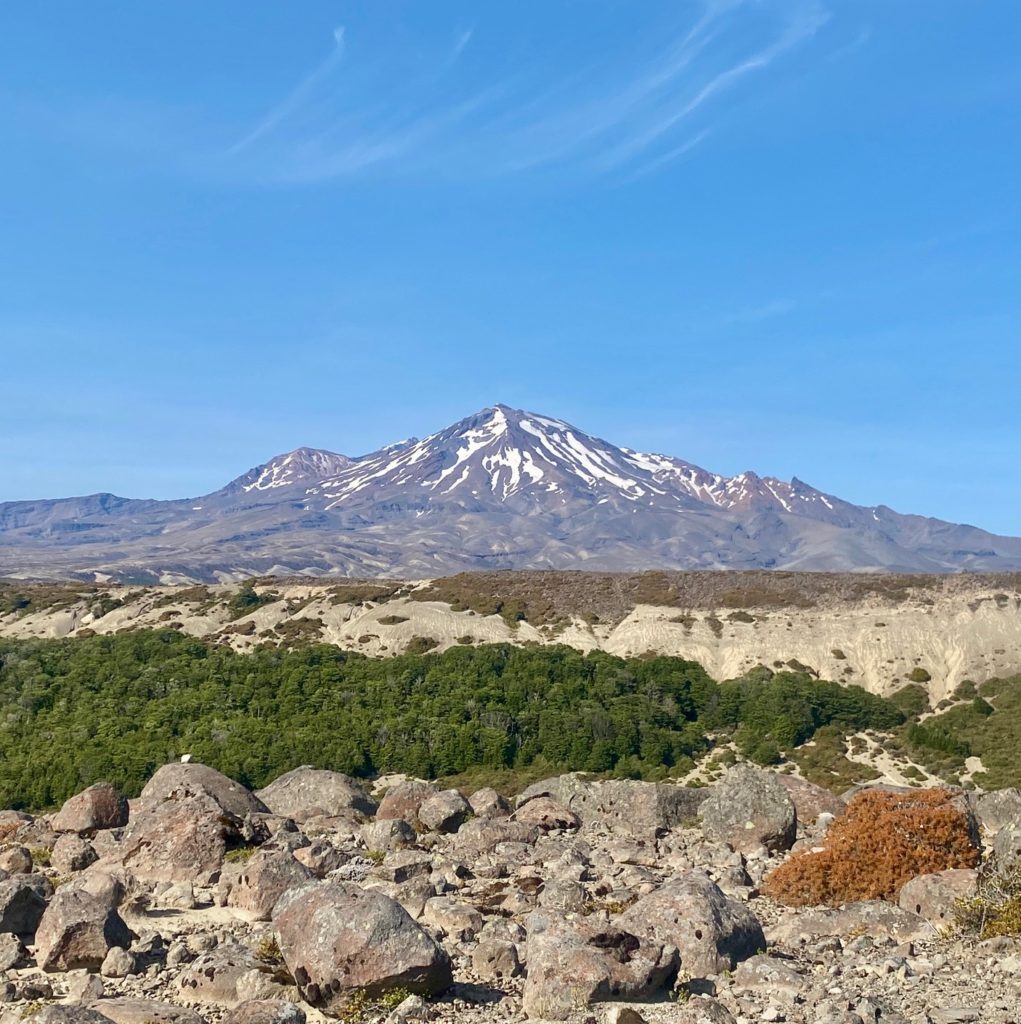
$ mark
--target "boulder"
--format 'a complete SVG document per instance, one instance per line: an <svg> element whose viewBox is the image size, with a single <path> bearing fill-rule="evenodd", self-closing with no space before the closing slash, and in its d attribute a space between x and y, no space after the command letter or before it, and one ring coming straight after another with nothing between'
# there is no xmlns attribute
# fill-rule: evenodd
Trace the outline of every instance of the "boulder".
<svg viewBox="0 0 1021 1024"><path fill-rule="evenodd" d="M847 938L866 935L876 938L888 938L900 943L932 939L937 936L936 930L921 916L880 900L853 902L840 907L785 913L776 924L766 930L769 943L795 944L803 939L807 941L829 937Z"/></svg>
<svg viewBox="0 0 1021 1024"><path fill-rule="evenodd" d="M763 954L759 954L741 963L734 972L733 979L734 987L736 991L757 993L768 998L778 998L791 1004L800 998L810 983L806 977L798 973L788 962Z"/></svg>
<svg viewBox="0 0 1021 1024"><path fill-rule="evenodd" d="M16 845L0 851L0 870L8 875L17 874L27 874L33 871L33 861L31 853L26 847Z"/></svg>
<svg viewBox="0 0 1021 1024"><path fill-rule="evenodd" d="M938 927L948 925L953 921L955 903L976 895L978 882L978 872L973 869L953 869L917 876L909 881L902 887L898 896L898 905L901 909L920 916Z"/></svg>
<svg viewBox="0 0 1021 1024"><path fill-rule="evenodd" d="M1007 824L1000 828L993 843L993 851L996 864L1001 871L1009 871L1016 864L1021 864L1021 822L1014 824Z"/></svg>
<svg viewBox="0 0 1021 1024"><path fill-rule="evenodd" d="M50 822L52 829L57 832L71 832L86 835L102 830L122 827L128 823L128 803L115 787L107 783L99 783L89 787L66 801Z"/></svg>
<svg viewBox="0 0 1021 1024"><path fill-rule="evenodd" d="M170 1003L140 998L115 997L101 999L91 1004L92 1008L100 1011L115 1024L205 1024L203 1018L194 1011Z"/></svg>
<svg viewBox="0 0 1021 1024"><path fill-rule="evenodd" d="M523 994L523 1008L527 1017L551 1020L564 1020L597 1002L650 1000L663 993L672 985L678 970L678 954L675 948L630 932L618 922L609 923L588 918L568 919L558 914L538 910L528 917L527 972Z"/></svg>
<svg viewBox="0 0 1021 1024"><path fill-rule="evenodd" d="M24 1012L20 1015L22 1020L29 1021L33 1024L112 1024L111 1019L94 1008L81 1005L69 1004L51 1004L42 1007L35 1012Z"/></svg>
<svg viewBox="0 0 1021 1024"><path fill-rule="evenodd" d="M297 1003L281 1000L248 1000L228 1011L222 1019L222 1024L306 1024L306 1013Z"/></svg>
<svg viewBox="0 0 1021 1024"><path fill-rule="evenodd" d="M548 796L539 796L522 805L515 811L514 818L518 823L534 826L544 831L580 828L581 819L565 805Z"/></svg>
<svg viewBox="0 0 1021 1024"><path fill-rule="evenodd" d="M761 924L752 912L743 904L729 898L702 872L691 871L670 878L657 890L641 898L616 919L621 927L647 935L679 950L681 967L689 977L704 977L732 969L740 962L765 949L766 943Z"/></svg>
<svg viewBox="0 0 1021 1024"><path fill-rule="evenodd" d="M133 880L125 872L110 865L108 870L95 864L78 877L66 883L63 888L81 890L99 898L106 906L119 907L124 901L130 884Z"/></svg>
<svg viewBox="0 0 1021 1024"><path fill-rule="evenodd" d="M325 882L281 900L274 916L281 952L304 1000L331 1015L339 1015L359 990L372 999L400 987L424 996L441 992L452 984L451 966L447 955L398 903L383 894L345 883Z"/></svg>
<svg viewBox="0 0 1021 1024"><path fill-rule="evenodd" d="M124 978L136 973L138 965L135 956L125 948L118 946L114 946L108 952L100 967L100 974L107 978Z"/></svg>
<svg viewBox="0 0 1021 1024"><path fill-rule="evenodd" d="M348 854L336 848L327 839L320 837L314 840L307 846L297 848L292 851L296 860L307 868L317 878L323 878L331 872L347 863L350 858Z"/></svg>
<svg viewBox="0 0 1021 1024"><path fill-rule="evenodd" d="M438 792L438 787L431 783L417 780L408 780L397 784L386 790L376 812L377 820L400 818L414 825L418 820L418 810L425 801Z"/></svg>
<svg viewBox="0 0 1021 1024"><path fill-rule="evenodd" d="M48 972L73 970L79 967L97 971L112 947L129 947L134 937L117 911L94 896L79 890L61 889L54 895L40 921L35 938L36 958L41 969Z"/></svg>
<svg viewBox="0 0 1021 1024"><path fill-rule="evenodd" d="M475 817L492 818L501 818L509 816L511 809L509 802L492 787L484 787L471 794L468 798L468 802Z"/></svg>
<svg viewBox="0 0 1021 1024"><path fill-rule="evenodd" d="M360 831L360 837L367 851L387 852L412 846L416 840L416 833L409 823L400 818L373 821L363 826Z"/></svg>
<svg viewBox="0 0 1021 1024"><path fill-rule="evenodd" d="M828 814L836 818L843 814L846 809L846 803L843 798L826 789L794 775L776 774L775 779L787 792L794 804L798 821L810 823L815 822L821 814Z"/></svg>
<svg viewBox="0 0 1021 1024"><path fill-rule="evenodd" d="M574 773L543 780L527 788L517 799L518 808L537 797L548 796L565 805L585 823L600 822L623 834L645 834L658 830L669 830L694 819L708 791L675 785L627 780L594 781Z"/></svg>
<svg viewBox="0 0 1021 1024"><path fill-rule="evenodd" d="M312 884L315 880L314 874L288 851L258 851L245 861L233 866L233 870L220 883L226 890L226 905L250 921L268 921L278 900L289 889Z"/></svg>
<svg viewBox="0 0 1021 1024"><path fill-rule="evenodd" d="M23 812L12 810L0 810L0 842L4 842L25 826L31 824L34 820L33 816Z"/></svg>
<svg viewBox="0 0 1021 1024"><path fill-rule="evenodd" d="M338 772L302 766L280 776L255 794L273 813L302 823L313 817L324 816L344 816L348 811L371 816L378 807L362 786L348 776Z"/></svg>
<svg viewBox="0 0 1021 1024"><path fill-rule="evenodd" d="M478 818L465 823L451 842L451 850L467 861L473 861L485 854L493 853L497 848L505 844L522 844L528 846L534 845L540 833L539 828L532 824L510 819L490 819Z"/></svg>
<svg viewBox="0 0 1021 1024"><path fill-rule="evenodd" d="M698 995L690 998L686 1001L677 1005L670 1018L670 1024L735 1024L735 1018L723 1004L717 1000L705 995ZM773 1019L783 1019L778 1016Z"/></svg>
<svg viewBox="0 0 1021 1024"><path fill-rule="evenodd" d="M93 846L77 832L67 832L59 836L51 852L50 863L53 869L62 875L67 875L81 871L93 864L98 858Z"/></svg>
<svg viewBox="0 0 1021 1024"><path fill-rule="evenodd" d="M1021 829L1021 791L1015 787L982 794L973 800L975 814L982 829L990 833L997 833L1006 827L1013 826Z"/></svg>
<svg viewBox="0 0 1021 1024"><path fill-rule="evenodd" d="M474 907L443 896L438 896L425 901L421 921L443 935L456 941L469 942L475 939L483 927L483 917Z"/></svg>
<svg viewBox="0 0 1021 1024"><path fill-rule="evenodd" d="M241 821L207 794L196 791L188 793L182 791L167 799L149 804L134 815L122 843L112 857L143 882L167 881L172 882L189 881L208 885L220 871L229 842L241 843Z"/></svg>
<svg viewBox="0 0 1021 1024"><path fill-rule="evenodd" d="M46 907L48 901L53 895L53 886L45 876L38 874L17 875L0 881L0 931L20 936L29 936L35 933Z"/></svg>
<svg viewBox="0 0 1021 1024"><path fill-rule="evenodd" d="M479 941L472 953L472 963L475 973L483 982L499 984L520 974L522 969L516 945L512 942L504 939L489 938Z"/></svg>
<svg viewBox="0 0 1021 1024"><path fill-rule="evenodd" d="M23 945L16 935L9 933L0 933L0 972L9 971L24 961L26 955L26 951Z"/></svg>
<svg viewBox="0 0 1021 1024"><path fill-rule="evenodd" d="M455 833L472 814L471 806L456 789L448 789L435 794L422 803L418 812L419 821L429 830L445 833Z"/></svg>
<svg viewBox="0 0 1021 1024"><path fill-rule="evenodd" d="M726 843L739 852L751 852L762 846L772 851L784 851L790 849L796 838L797 818L794 801L774 774L742 762L732 767L702 805L700 811L704 833L709 840Z"/></svg>
<svg viewBox="0 0 1021 1024"><path fill-rule="evenodd" d="M259 969L260 964L249 950L230 943L218 945L214 948L201 954L183 968L177 978L177 985L183 998L188 1002L224 1007L234 1006L243 1001L238 991L239 984L251 971Z"/></svg>
<svg viewBox="0 0 1021 1024"><path fill-rule="evenodd" d="M139 807L150 806L175 798L179 799L186 796L201 796L212 800L220 809L242 819L252 813L267 813L267 808L260 799L243 786L210 767L199 763L184 763L176 762L160 767L140 792Z"/></svg>

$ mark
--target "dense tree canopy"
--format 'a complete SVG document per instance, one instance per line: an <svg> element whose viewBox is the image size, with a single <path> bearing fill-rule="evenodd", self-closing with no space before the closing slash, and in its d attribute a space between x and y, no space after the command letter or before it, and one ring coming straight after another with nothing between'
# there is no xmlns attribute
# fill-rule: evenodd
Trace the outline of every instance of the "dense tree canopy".
<svg viewBox="0 0 1021 1024"><path fill-rule="evenodd" d="M583 770L653 778L689 765L691 757L711 745L706 733L733 732L741 750L761 760L810 737L818 727L834 722L850 729L890 727L904 720L895 706L862 690L792 674L762 674L718 685L698 664L669 656L626 660L598 652L583 654L568 647L458 646L445 652L377 660L321 644L288 651L266 647L245 654L169 630L61 640L0 640L0 807L45 808L101 778L135 794L156 767L186 752L251 786L261 786L280 773L305 763L361 775L393 769L433 777L479 768L522 768L540 760L555 770Z"/></svg>

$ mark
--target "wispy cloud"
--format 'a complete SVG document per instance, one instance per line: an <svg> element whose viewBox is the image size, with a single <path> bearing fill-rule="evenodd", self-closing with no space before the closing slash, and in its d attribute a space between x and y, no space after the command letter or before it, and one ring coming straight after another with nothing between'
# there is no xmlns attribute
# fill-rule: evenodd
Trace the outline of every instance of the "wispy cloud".
<svg viewBox="0 0 1021 1024"><path fill-rule="evenodd" d="M722 129L735 104L750 94L749 81L760 81L757 97L769 86L764 74L811 40L829 18L822 0L687 0L677 8L666 4L650 19L608 17L601 8L599 25L528 23L505 14L477 14L478 21L420 38L373 36L363 24L339 27L323 41L323 52L286 93L253 110L249 123L231 125L212 107L203 116L147 117L144 148L134 130L116 131L117 117L78 117L79 130L107 138L108 144L137 149L143 159L161 159L167 168L235 184L262 185L326 183L366 176L435 175L463 181L542 171L608 176L621 182L646 177L691 156ZM165 138L154 137L162 124Z"/></svg>
<svg viewBox="0 0 1021 1024"><path fill-rule="evenodd" d="M228 154L239 153L275 129L301 109L303 105L313 99L317 87L327 83L342 59L344 52L344 40L345 30L342 25L334 29L334 46L329 55L302 79L294 89L281 101L271 108L261 120L239 140L228 149Z"/></svg>

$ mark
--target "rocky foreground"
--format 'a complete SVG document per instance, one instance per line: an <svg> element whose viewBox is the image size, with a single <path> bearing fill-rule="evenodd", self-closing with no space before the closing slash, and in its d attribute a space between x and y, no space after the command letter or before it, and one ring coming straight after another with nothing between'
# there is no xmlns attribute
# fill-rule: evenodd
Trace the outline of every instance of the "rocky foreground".
<svg viewBox="0 0 1021 1024"><path fill-rule="evenodd" d="M1021 941L1005 933L983 941L953 928L956 902L975 893L981 872L960 868L914 878L900 890L899 902L871 901L791 910L762 894L761 881L798 851L817 847L845 810L845 801L802 781L738 764L712 789L562 776L526 789L513 807L492 789L465 796L421 781L383 778L372 792L339 773L298 767L255 794L203 764L176 763L159 769L134 802L102 783L74 796L52 817L0 811L0 1000L6 1003L0 1024L29 1020L78 1024L296 1024L325 1017L351 1022L564 1020L613 1024L780 1021L822 1024L1013 1022L1021 1021ZM980 797L949 794L1002 871L1021 858L1021 792L1008 790Z"/></svg>

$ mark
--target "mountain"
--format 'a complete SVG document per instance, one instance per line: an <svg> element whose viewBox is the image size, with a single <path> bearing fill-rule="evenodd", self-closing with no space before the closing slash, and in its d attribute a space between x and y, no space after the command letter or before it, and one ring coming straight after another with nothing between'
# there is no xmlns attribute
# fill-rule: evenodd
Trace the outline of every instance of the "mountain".
<svg viewBox="0 0 1021 1024"><path fill-rule="evenodd" d="M1021 539L996 536L976 528L849 503L794 478L790 482L749 472L727 478L668 455L640 453L586 434L562 420L496 405L421 440L410 438L358 458L306 447L273 458L207 496L175 501L132 500L111 495L0 504L0 575L50 578L69 575L134 582L212 581L256 574L282 574L433 577L459 570L529 568L627 570L657 568L852 570L923 572L1021 570Z"/></svg>

